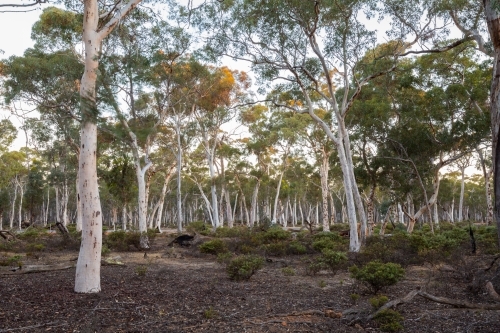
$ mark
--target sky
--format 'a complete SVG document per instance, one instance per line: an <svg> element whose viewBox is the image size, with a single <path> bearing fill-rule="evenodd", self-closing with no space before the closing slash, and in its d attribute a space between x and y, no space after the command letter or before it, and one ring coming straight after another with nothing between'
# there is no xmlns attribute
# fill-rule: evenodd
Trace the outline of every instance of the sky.
<svg viewBox="0 0 500 333"><path fill-rule="evenodd" d="M0 54L0 58L6 58L13 55L22 55L25 50L34 44L30 37L31 33L31 28L43 11L39 8L30 12L6 13L0 13L0 49L4 54ZM15 125L19 126L19 121L7 110L0 108L0 119L9 118ZM16 149L25 145L25 137L22 132L19 132L16 140L13 146Z"/></svg>

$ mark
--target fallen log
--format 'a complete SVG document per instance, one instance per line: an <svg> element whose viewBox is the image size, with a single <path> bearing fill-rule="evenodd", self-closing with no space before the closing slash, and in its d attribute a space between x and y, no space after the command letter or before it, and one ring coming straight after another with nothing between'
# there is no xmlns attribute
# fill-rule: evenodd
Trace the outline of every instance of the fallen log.
<svg viewBox="0 0 500 333"><path fill-rule="evenodd" d="M14 234L7 230L0 230L0 236L5 239L5 240L10 241L14 240L16 238Z"/></svg>
<svg viewBox="0 0 500 333"><path fill-rule="evenodd" d="M18 267L9 267L5 269L0 270L0 275L13 275L33 273L42 272L52 271L63 270L75 267L75 264L59 264L55 265L21 265Z"/></svg>

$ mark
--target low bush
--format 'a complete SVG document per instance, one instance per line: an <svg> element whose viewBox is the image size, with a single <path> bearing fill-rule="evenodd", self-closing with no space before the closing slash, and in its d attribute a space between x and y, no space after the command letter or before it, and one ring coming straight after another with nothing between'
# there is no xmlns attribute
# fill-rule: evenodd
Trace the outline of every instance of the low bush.
<svg viewBox="0 0 500 333"><path fill-rule="evenodd" d="M307 253L307 249L306 246L301 243L297 241L293 241L288 244L287 254L298 255L302 255Z"/></svg>
<svg viewBox="0 0 500 333"><path fill-rule="evenodd" d="M323 264L326 268L327 267L334 273L343 266L346 261L347 263L347 254L343 252L338 252L328 249L324 249L320 258L319 259Z"/></svg>
<svg viewBox="0 0 500 333"><path fill-rule="evenodd" d="M398 332L404 328L401 323L404 319L402 315L398 312L390 309L386 309L377 314L374 319L380 326L380 330L386 332Z"/></svg>
<svg viewBox="0 0 500 333"><path fill-rule="evenodd" d="M277 243L273 243L265 245L263 247L265 251L266 255L273 256L282 256L286 254L287 250L287 243L285 242L275 242Z"/></svg>
<svg viewBox="0 0 500 333"><path fill-rule="evenodd" d="M305 274L311 276L313 276L320 272L321 270L326 269L324 263L319 259L321 258L317 258L313 260L308 260L306 264L305 270Z"/></svg>
<svg viewBox="0 0 500 333"><path fill-rule="evenodd" d="M283 241L288 240L291 236L291 234L280 226L276 225L273 226L266 230L262 236L263 240L267 243L272 242Z"/></svg>
<svg viewBox="0 0 500 333"><path fill-rule="evenodd" d="M223 240L219 239L213 239L215 240L208 241L200 245L199 248L200 252L210 254L217 255L221 253L224 253L228 251L226 243Z"/></svg>
<svg viewBox="0 0 500 333"><path fill-rule="evenodd" d="M383 263L380 261L377 260L370 262L361 268L354 265L349 268L352 277L357 280L364 283L370 287L375 294L385 287L393 285L402 279L405 274L405 270L399 264L391 263Z"/></svg>
<svg viewBox="0 0 500 333"><path fill-rule="evenodd" d="M207 224L202 221L196 221L189 223L186 227L186 231L190 233L191 234L195 233L199 233L203 235L208 235L211 233L211 229L212 229L211 225Z"/></svg>
<svg viewBox="0 0 500 333"><path fill-rule="evenodd" d="M282 271L283 275L288 276L294 276L295 274L295 270L291 267L285 267L281 269L283 270Z"/></svg>
<svg viewBox="0 0 500 333"><path fill-rule="evenodd" d="M137 231L128 231L118 230L113 232L106 234L103 239L103 244L106 244L110 249L120 251L128 251L130 248L130 246L134 246L136 249L140 249L140 243L141 233ZM147 231L147 234L150 245L153 243L156 236L156 234L154 230L151 229Z"/></svg>
<svg viewBox="0 0 500 333"><path fill-rule="evenodd" d="M240 281L249 280L252 275L257 271L262 268L264 263L264 258L257 256L249 255L247 256L240 256L233 259L227 264L226 271L228 275L231 280Z"/></svg>
<svg viewBox="0 0 500 333"><path fill-rule="evenodd" d="M376 311L388 302L388 297L383 295L379 295L381 296L376 296L372 298L370 298L369 302Z"/></svg>
<svg viewBox="0 0 500 333"><path fill-rule="evenodd" d="M36 243L32 244L28 244L26 247L26 249L30 252L38 252L42 251L47 247L43 244L39 243Z"/></svg>

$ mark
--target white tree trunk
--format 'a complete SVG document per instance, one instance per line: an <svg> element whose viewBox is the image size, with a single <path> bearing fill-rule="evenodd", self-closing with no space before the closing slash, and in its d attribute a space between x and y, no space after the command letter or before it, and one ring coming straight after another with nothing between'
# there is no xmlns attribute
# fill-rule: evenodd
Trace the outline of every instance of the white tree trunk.
<svg viewBox="0 0 500 333"><path fill-rule="evenodd" d="M181 138L181 127L180 118L178 114L177 116L175 126L176 135L177 143L177 189L176 193L177 209L177 232L182 234L183 223L184 223L183 219L182 198L182 193L181 189L182 177L181 173L182 169L182 156L183 152Z"/></svg>
<svg viewBox="0 0 500 333"><path fill-rule="evenodd" d="M11 209L10 220L9 225L10 229L13 229L14 222L15 216L15 205L17 198L17 182L13 182L14 188L14 197L12 201L12 205Z"/></svg>
<svg viewBox="0 0 500 333"><path fill-rule="evenodd" d="M462 222L463 220L463 205L464 201L465 183L465 167L462 166L460 169L461 173L461 187L459 204L458 221L458 222Z"/></svg>
<svg viewBox="0 0 500 333"><path fill-rule="evenodd" d="M323 146L322 153L322 159L320 167L321 192L322 198L322 210L323 214L322 219L322 223L323 231L330 232L328 215L329 211L328 203L329 193L328 179L329 167L329 155Z"/></svg>
<svg viewBox="0 0 500 333"><path fill-rule="evenodd" d="M254 190L252 196L251 208L250 221L250 226L252 226L252 228L257 220L257 208L258 202L257 204L258 195L260 184L260 179L257 179L257 182L254 188Z"/></svg>

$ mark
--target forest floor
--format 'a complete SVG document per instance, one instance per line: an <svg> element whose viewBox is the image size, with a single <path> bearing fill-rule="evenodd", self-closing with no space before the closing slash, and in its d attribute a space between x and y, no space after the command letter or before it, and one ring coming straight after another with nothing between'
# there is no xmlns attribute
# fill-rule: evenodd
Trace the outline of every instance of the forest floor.
<svg viewBox="0 0 500 333"><path fill-rule="evenodd" d="M257 272L249 281L237 282L229 280L224 267L216 262L215 256L200 254L195 246L189 248L167 247L171 237L161 236L156 239L150 252L112 252L107 256L121 261L124 265L102 266L101 292L94 294L77 294L73 291L75 268L27 274L0 275L0 332L237 332L380 332L376 321L362 321L356 324L344 317L336 318L336 314L351 308L370 308L369 300L373 295L365 294L363 288L350 278L347 269L334 274L325 271L313 276L305 275L305 256L270 258L263 269ZM429 301L421 297L415 297L410 302L397 306L404 319L404 332L500 332L500 311L474 310L458 308ZM432 266L409 266L404 280L382 292L391 300L402 297L419 287L432 294L477 303L491 302L486 294L469 292L466 284ZM46 251L22 258L24 266L31 264L75 264L76 250ZM284 267L292 268L296 275L285 275ZM0 252L0 258L17 254Z"/></svg>

